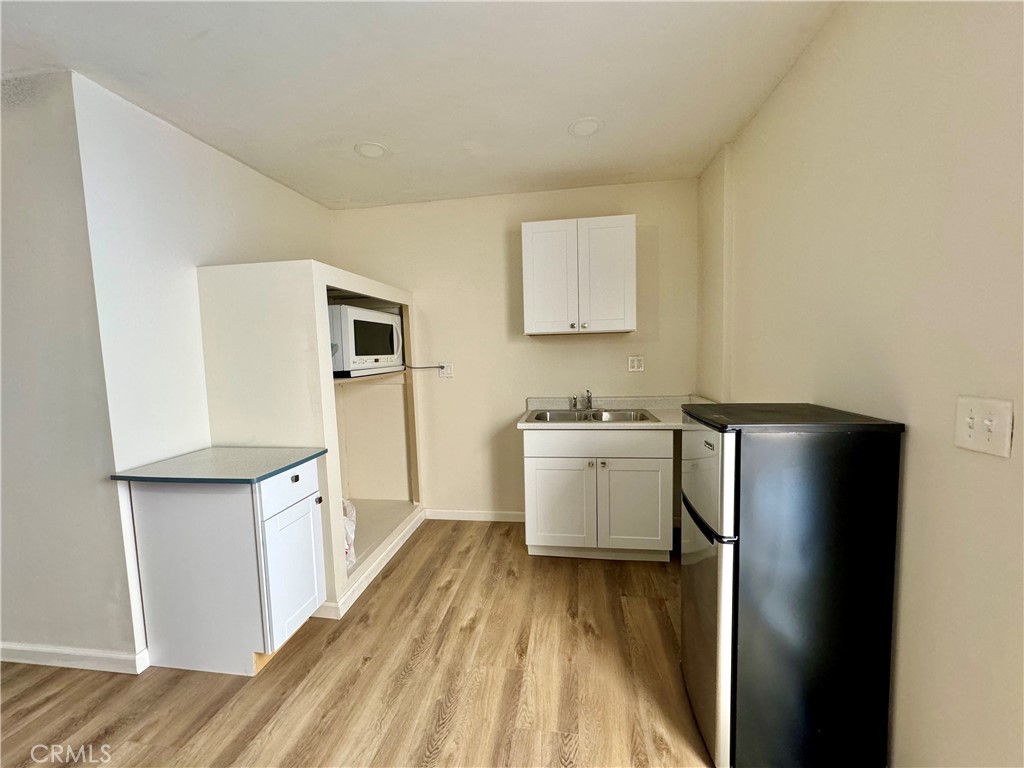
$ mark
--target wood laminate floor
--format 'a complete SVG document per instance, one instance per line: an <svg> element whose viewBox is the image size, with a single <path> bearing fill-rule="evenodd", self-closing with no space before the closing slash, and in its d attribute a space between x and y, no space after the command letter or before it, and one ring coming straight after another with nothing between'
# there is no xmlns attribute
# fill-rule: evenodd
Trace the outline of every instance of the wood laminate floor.
<svg viewBox="0 0 1024 768"><path fill-rule="evenodd" d="M527 556L521 524L426 521L341 621L310 619L256 678L151 668L138 676L3 663L0 678L3 766L33 766L33 745L91 746L95 762L109 754L108 766L611 766L702 766L710 764L682 687L677 664L678 564L636 563Z"/></svg>

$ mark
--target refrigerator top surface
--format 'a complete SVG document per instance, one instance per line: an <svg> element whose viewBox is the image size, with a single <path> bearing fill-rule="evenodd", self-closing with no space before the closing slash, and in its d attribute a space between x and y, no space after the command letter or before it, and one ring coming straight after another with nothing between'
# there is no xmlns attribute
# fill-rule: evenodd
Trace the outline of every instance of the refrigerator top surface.
<svg viewBox="0 0 1024 768"><path fill-rule="evenodd" d="M728 403L724 404L708 404L682 405L683 412L699 422L719 431L777 432L844 432L867 431L902 432L906 430L904 424L807 403Z"/></svg>

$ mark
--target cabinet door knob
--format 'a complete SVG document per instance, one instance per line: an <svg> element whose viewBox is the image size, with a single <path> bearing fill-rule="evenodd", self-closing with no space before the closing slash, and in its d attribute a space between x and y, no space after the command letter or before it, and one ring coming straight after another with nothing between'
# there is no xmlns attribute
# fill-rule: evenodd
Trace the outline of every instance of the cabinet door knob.
<svg viewBox="0 0 1024 768"><path fill-rule="evenodd" d="M599 465L603 468L607 467L607 462L605 461L601 461Z"/></svg>
<svg viewBox="0 0 1024 768"><path fill-rule="evenodd" d="M588 327L588 323L585 322L581 324L581 326L583 329L587 329Z"/></svg>
<svg viewBox="0 0 1024 768"><path fill-rule="evenodd" d="M591 468L594 467L594 462L592 461L588 461L587 466Z"/></svg>
<svg viewBox="0 0 1024 768"><path fill-rule="evenodd" d="M298 483L300 479L300 475L296 474L292 475L290 479L292 483Z"/></svg>
<svg viewBox="0 0 1024 768"><path fill-rule="evenodd" d="M571 322L570 324L570 328L573 329L574 329L578 326L577 325L575 322Z"/></svg>
<svg viewBox="0 0 1024 768"><path fill-rule="evenodd" d="M323 496L317 496L314 502L318 505L322 504L323 500Z"/></svg>

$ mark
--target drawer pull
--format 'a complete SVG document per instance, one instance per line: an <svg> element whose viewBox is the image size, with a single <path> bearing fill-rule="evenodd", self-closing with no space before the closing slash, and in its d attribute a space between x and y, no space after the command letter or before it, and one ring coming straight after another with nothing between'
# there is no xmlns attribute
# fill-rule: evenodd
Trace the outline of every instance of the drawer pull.
<svg viewBox="0 0 1024 768"><path fill-rule="evenodd" d="M322 496L317 496L314 502L318 505L322 504L323 500Z"/></svg>
<svg viewBox="0 0 1024 768"><path fill-rule="evenodd" d="M601 460L600 465L602 468L606 468L607 467L607 463L606 461L602 461Z"/></svg>
<svg viewBox="0 0 1024 768"><path fill-rule="evenodd" d="M296 474L291 476L291 479L290 477L292 483L298 483L300 479L300 475Z"/></svg>

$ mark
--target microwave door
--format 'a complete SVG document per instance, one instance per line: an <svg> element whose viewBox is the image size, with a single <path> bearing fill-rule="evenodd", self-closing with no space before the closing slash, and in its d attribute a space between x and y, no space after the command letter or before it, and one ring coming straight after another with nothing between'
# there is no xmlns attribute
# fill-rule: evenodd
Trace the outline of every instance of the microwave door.
<svg viewBox="0 0 1024 768"><path fill-rule="evenodd" d="M391 357L396 354L398 346L395 331L395 327L392 323L366 320L353 319L353 333L355 340L355 357L365 357L378 358Z"/></svg>

